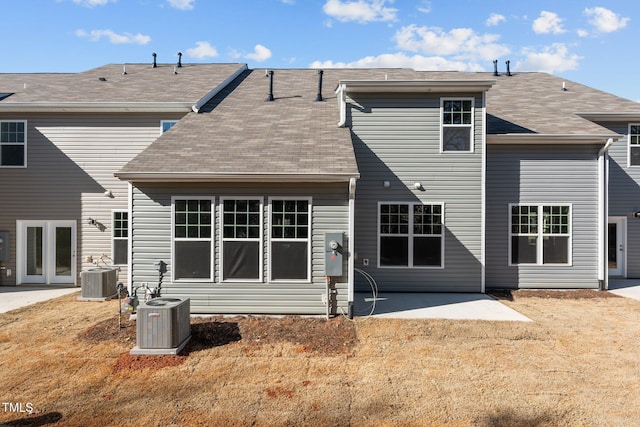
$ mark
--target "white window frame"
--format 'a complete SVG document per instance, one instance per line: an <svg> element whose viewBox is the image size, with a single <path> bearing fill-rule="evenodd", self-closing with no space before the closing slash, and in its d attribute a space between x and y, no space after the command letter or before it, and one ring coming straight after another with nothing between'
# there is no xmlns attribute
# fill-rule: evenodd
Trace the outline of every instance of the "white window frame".
<svg viewBox="0 0 640 427"><path fill-rule="evenodd" d="M129 252L130 226L130 214L128 209L113 209L111 212L111 226L112 224L111 233L111 244L112 242L111 252L114 265L128 265L130 260L129 259ZM115 225L115 213L127 213L127 236L126 238L114 236L116 228ZM115 264L115 240L123 240L127 242L126 253L127 263L123 264Z"/></svg>
<svg viewBox="0 0 640 427"><path fill-rule="evenodd" d="M417 269L440 270L445 269L445 231L446 227L445 202L422 201L418 202L412 201L379 201L377 208L377 264L378 268L387 269ZM385 234L381 233L381 206L386 204L399 205L409 205L409 216L408 233L404 234ZM421 237L440 237L441 241L441 266L413 266L414 237ZM381 265L380 254L381 256L381 237L386 236L408 237L408 262L406 266L397 266ZM413 228L414 218L413 205L428 206L441 206L441 215L442 221L440 234L427 235L423 234L414 234Z"/></svg>
<svg viewBox="0 0 640 427"><path fill-rule="evenodd" d="M628 127L627 140L627 166L630 167L640 167L640 164L634 165L632 165L631 160L632 159L631 154L632 147L639 147L636 149L640 150L640 142L637 144L632 144L631 138L632 132L631 134L631 129L632 127L636 127L640 128L640 123L629 123Z"/></svg>
<svg viewBox="0 0 640 427"><path fill-rule="evenodd" d="M262 283L264 278L264 196L221 196L219 202L220 209L219 216L219 245L220 251L219 260L220 282L225 283L241 282L250 283ZM259 227L260 234L259 238L249 238L245 239L227 238L224 237L224 202L227 200L258 200L260 205L259 212L260 216L259 220L260 228ZM224 279L224 241L252 241L259 242L259 264L258 268L259 276L257 279Z"/></svg>
<svg viewBox="0 0 640 427"><path fill-rule="evenodd" d="M172 196L171 200L171 277L173 282L193 282L210 283L214 281L215 273L214 269L215 249L214 241L215 243L215 211L216 213L215 196L190 195L185 196ZM209 200L211 203L211 234L210 238L175 238L175 203L179 200ZM210 250L211 254L209 262L210 264L210 278L186 278L176 279L175 274L176 270L175 247L175 241L210 241Z"/></svg>
<svg viewBox="0 0 640 427"><path fill-rule="evenodd" d="M27 147L28 131L27 120L7 119L0 120L0 124L5 123L23 123L24 127L24 141L20 143L14 142L2 142L0 139L0 168L27 168ZM23 165L2 165L2 160L1 147L4 145L18 145L23 144L23 156L24 160Z"/></svg>
<svg viewBox="0 0 640 427"><path fill-rule="evenodd" d="M509 218L508 223L508 266L534 266L557 267L572 267L572 259L573 225L573 205L570 203L524 203L515 203L509 204L508 211ZM512 208L518 206L533 206L537 207L538 228L537 233L512 233ZM569 207L569 234L548 233L544 233L543 214L544 207ZM536 263L513 263L512 256L512 236L531 236L537 238L536 255ZM547 236L557 236L568 237L568 254L567 263L544 263L544 246L543 239Z"/></svg>
<svg viewBox="0 0 640 427"><path fill-rule="evenodd" d="M312 201L312 197L281 196L270 196L268 199L268 237L267 255L268 261L268 272L269 282L280 283L312 283L312 247L312 212L313 206ZM272 205L273 201L292 201L308 201L308 230L306 239L296 238L272 238ZM274 242L284 242L288 241L295 242L307 242L307 279L272 279L272 264L271 243Z"/></svg>
<svg viewBox="0 0 640 427"><path fill-rule="evenodd" d="M165 123L173 123L167 130L167 131L171 129L171 127L175 126L176 123L177 125L178 120L161 120L160 125L160 134L161 134L165 133L164 128Z"/></svg>
<svg viewBox="0 0 640 427"><path fill-rule="evenodd" d="M475 98L471 97L442 97L440 100L439 116L440 128L440 153L453 154L475 153ZM444 105L445 101L471 101L471 124L444 124L443 116L444 114ZM470 136L470 145L469 150L444 150L444 128L469 128Z"/></svg>

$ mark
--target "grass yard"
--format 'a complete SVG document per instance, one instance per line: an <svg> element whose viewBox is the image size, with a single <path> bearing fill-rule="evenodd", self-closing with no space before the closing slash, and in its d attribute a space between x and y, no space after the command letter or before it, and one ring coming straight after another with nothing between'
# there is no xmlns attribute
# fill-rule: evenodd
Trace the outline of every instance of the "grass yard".
<svg viewBox="0 0 640 427"><path fill-rule="evenodd" d="M603 292L588 291L576 293L513 292L498 295L503 302L532 319L532 323L475 321L366 319L269 318L245 317L192 318L193 340L181 356L129 356L129 351L135 344L135 325L127 321L118 329L116 300L102 303L76 301L77 293L0 315L0 425L7 426L198 426L640 426L640 302Z"/></svg>

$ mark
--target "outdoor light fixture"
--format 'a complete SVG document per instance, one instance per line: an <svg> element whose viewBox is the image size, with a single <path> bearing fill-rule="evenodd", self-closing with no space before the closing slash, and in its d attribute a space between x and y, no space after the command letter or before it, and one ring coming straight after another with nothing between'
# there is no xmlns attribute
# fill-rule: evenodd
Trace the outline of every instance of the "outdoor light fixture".
<svg viewBox="0 0 640 427"><path fill-rule="evenodd" d="M424 188L420 182L415 182L414 185L414 189L422 191L424 191Z"/></svg>
<svg viewBox="0 0 640 427"><path fill-rule="evenodd" d="M91 225L96 225L96 220L90 217L88 219L88 224Z"/></svg>
<svg viewBox="0 0 640 427"><path fill-rule="evenodd" d="M105 197L112 198L114 197L112 192L111 190L107 190L103 193Z"/></svg>
<svg viewBox="0 0 640 427"><path fill-rule="evenodd" d="M640 218L640 211L637 211L633 213L633 217L638 218Z"/></svg>

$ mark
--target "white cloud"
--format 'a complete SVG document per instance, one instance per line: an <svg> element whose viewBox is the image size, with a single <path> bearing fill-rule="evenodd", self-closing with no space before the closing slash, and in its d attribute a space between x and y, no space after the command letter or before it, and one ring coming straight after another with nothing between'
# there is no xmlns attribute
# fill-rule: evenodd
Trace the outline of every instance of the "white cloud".
<svg viewBox="0 0 640 427"><path fill-rule="evenodd" d="M418 11L424 13L430 13L432 9L432 6L431 1L427 0L423 0L422 3L422 5L417 7Z"/></svg>
<svg viewBox="0 0 640 427"><path fill-rule="evenodd" d="M245 55L245 58L259 62L265 61L270 58L272 54L271 50L260 44L257 44L254 48L254 53L249 54Z"/></svg>
<svg viewBox="0 0 640 427"><path fill-rule="evenodd" d="M560 34L565 32L562 26L562 19L555 13L547 11L542 11L539 18L534 21L532 27L535 33L540 34Z"/></svg>
<svg viewBox="0 0 640 427"><path fill-rule="evenodd" d="M286 4L291 5L295 4L295 0L281 0L282 3Z"/></svg>
<svg viewBox="0 0 640 427"><path fill-rule="evenodd" d="M349 63L341 62L335 62L330 60L324 61L316 61L309 65L310 68L410 68L416 70L422 70L459 71L484 71L483 67L479 64L463 62L464 61L452 61L443 57L435 56L430 57L419 55L408 56L403 53L397 53L393 54L384 54L377 56L369 56Z"/></svg>
<svg viewBox="0 0 640 427"><path fill-rule="evenodd" d="M365 23L377 21L394 21L398 10L394 8L386 7L387 2L392 4L393 0L356 0L352 1L332 0L327 0L323 7L324 13L342 22L346 22L355 21L359 23Z"/></svg>
<svg viewBox="0 0 640 427"><path fill-rule="evenodd" d="M577 31L577 35L580 37L585 37L589 36L589 32L586 30L582 29L578 29Z"/></svg>
<svg viewBox="0 0 640 427"><path fill-rule="evenodd" d="M151 37L139 33L135 34L128 33L118 34L110 30L92 30L88 32L82 29L78 29L75 33L77 37L87 38L91 41L96 42L103 38L107 38L113 44L134 44L145 45L151 41Z"/></svg>
<svg viewBox="0 0 640 427"><path fill-rule="evenodd" d="M110 2L114 2L117 0L73 0L74 3L87 7L103 6Z"/></svg>
<svg viewBox="0 0 640 427"><path fill-rule="evenodd" d="M195 0L167 0L170 6L180 10L192 10L194 7Z"/></svg>
<svg viewBox="0 0 640 427"><path fill-rule="evenodd" d="M562 43L556 43L552 45L545 47L542 51L538 52L532 49L528 48L523 49L524 60L517 63L515 68L522 71L539 71L553 74L555 73L578 69L581 57L574 54L570 54L566 45Z"/></svg>
<svg viewBox="0 0 640 427"><path fill-rule="evenodd" d="M440 56L452 56L456 60L488 61L510 53L510 48L497 43L501 36L492 34L476 34L474 30L469 28L456 28L446 32L436 27L419 27L415 25L409 25L398 30L394 36L398 48L405 51Z"/></svg>
<svg viewBox="0 0 640 427"><path fill-rule="evenodd" d="M506 17L503 15L495 13L491 13L489 17L485 22L486 26L496 26L502 22L506 22Z"/></svg>
<svg viewBox="0 0 640 427"><path fill-rule="evenodd" d="M203 41L196 42L196 47L187 49L186 54L191 57L200 59L217 57L218 53L215 47L211 46L209 42Z"/></svg>
<svg viewBox="0 0 640 427"><path fill-rule="evenodd" d="M583 13L590 18L589 23L595 27L600 32L607 33L616 31L625 27L631 18L625 17L621 17L617 14L603 7L596 7L592 8L586 8Z"/></svg>

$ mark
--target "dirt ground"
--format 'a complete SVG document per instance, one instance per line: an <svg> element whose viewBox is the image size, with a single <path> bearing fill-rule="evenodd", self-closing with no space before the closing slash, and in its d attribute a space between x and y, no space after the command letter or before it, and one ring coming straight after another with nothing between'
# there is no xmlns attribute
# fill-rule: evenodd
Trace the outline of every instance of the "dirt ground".
<svg viewBox="0 0 640 427"><path fill-rule="evenodd" d="M192 340L180 356L130 356L129 351L135 344L135 324L125 318L122 329L118 327L117 302L76 302L77 293L0 315L0 425L7 426L150 426L398 426L640 426L640 302L597 291L503 292L493 293L499 300L533 320L529 322L368 319L277 317L212 317L192 319Z"/></svg>

